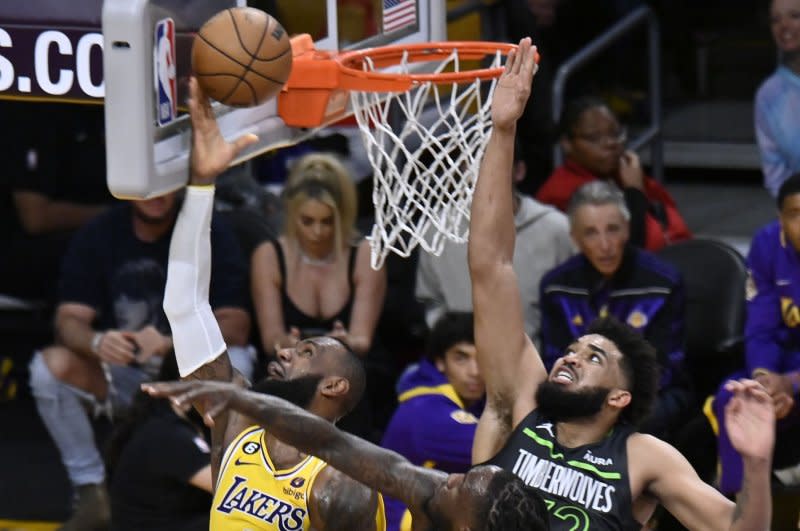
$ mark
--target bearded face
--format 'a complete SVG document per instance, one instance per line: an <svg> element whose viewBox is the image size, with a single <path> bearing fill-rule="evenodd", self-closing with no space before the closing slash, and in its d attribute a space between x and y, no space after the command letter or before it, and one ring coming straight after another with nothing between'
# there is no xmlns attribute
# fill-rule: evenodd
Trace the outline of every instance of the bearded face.
<svg viewBox="0 0 800 531"><path fill-rule="evenodd" d="M256 392L278 397L304 409L308 409L317 391L319 384L323 378L322 375L316 375L312 374L287 380L273 379L264 379L253 386L252 390Z"/></svg>
<svg viewBox="0 0 800 531"><path fill-rule="evenodd" d="M554 422L567 421L592 417L600 412L611 390L603 387L591 387L578 390L570 390L559 384L551 381L544 381L539 386L536 392L537 409L546 417Z"/></svg>

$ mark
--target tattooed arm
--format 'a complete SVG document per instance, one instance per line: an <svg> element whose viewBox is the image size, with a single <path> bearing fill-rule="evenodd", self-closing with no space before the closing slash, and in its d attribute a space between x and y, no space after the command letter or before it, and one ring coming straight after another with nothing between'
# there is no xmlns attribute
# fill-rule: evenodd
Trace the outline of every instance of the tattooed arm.
<svg viewBox="0 0 800 531"><path fill-rule="evenodd" d="M386 495L402 500L409 508L417 525L428 519L425 508L437 486L446 481L447 475L442 472L415 466L397 453L386 450L338 429L330 422L276 397L250 392L231 384L204 381L200 382L186 382L145 384L143 388L153 396L170 397L179 404L213 397L215 405L208 410L206 416L207 423L214 424L217 414L227 408L253 420L269 429L270 434L302 452L314 455L356 480Z"/></svg>
<svg viewBox="0 0 800 531"><path fill-rule="evenodd" d="M212 485L216 488L216 481L224 452L231 440L244 430L251 422L234 411L227 410L219 413L215 418L216 422L211 428L211 445L210 460L212 476ZM230 383L231 382L243 388L248 387L248 381L232 367L227 350L213 361L204 365L184 378L187 381L214 381ZM202 415L206 415L214 403L213 397L201 400L195 400L191 403Z"/></svg>
<svg viewBox="0 0 800 531"><path fill-rule="evenodd" d="M335 468L328 466L322 470L315 480L309 500L309 515L313 529L323 529L327 531L348 531L353 530L376 531L376 515L378 511L378 492L356 481Z"/></svg>

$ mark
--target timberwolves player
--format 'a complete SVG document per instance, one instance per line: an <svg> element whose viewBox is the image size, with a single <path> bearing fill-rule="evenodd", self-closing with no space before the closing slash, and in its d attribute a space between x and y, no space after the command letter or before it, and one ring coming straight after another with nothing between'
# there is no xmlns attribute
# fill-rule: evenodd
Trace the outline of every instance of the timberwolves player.
<svg viewBox="0 0 800 531"><path fill-rule="evenodd" d="M276 439L271 433L246 416L230 413L221 416L212 431L212 470L215 490L209 526L216 531L251 530L346 530L359 529L383 531L385 527L382 499L379 494L329 466L324 462ZM217 322L208 305L208 290L210 274L210 222L214 192L214 179L240 151L255 140L250 134L229 145L222 137L207 98L192 78L189 105L193 130L192 171L191 181L171 241L164 308L170 322L176 356L182 377L195 380L214 380L228 382L236 380ZM345 415L359 401L365 386L365 375L359 359L340 342L327 338L319 338L279 353L278 360L269 365L267 380L256 385L257 390L283 396L331 423ZM209 406L204 400L193 404L202 412Z"/></svg>
<svg viewBox="0 0 800 531"><path fill-rule="evenodd" d="M516 125L529 96L534 70L529 63L510 62L498 83L492 105L493 130L486 150L472 204L469 253L475 320L475 339L480 367L486 382L487 405L479 424L473 448L473 463L490 462L514 473L540 492L549 506L551 529L640 530L659 502L689 529L767 529L771 523L770 464L774 439L774 414L770 397L757 382L749 380L728 383L735 397L725 414L730 441L744 458L745 479L736 505L702 482L685 459L672 447L655 438L635 432L634 423L646 414L657 388L654 350L642 339L622 324L608 320L598 323L591 333L577 339L547 374L536 349L524 331L516 277L512 265L515 235L511 189L512 157ZM594 234L601 244L605 233Z"/></svg>

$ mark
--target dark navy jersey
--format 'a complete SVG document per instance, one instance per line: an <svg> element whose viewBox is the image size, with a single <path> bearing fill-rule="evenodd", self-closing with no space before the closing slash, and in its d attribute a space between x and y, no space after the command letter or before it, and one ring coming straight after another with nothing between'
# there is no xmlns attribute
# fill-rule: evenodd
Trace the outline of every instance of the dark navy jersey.
<svg viewBox="0 0 800 531"><path fill-rule="evenodd" d="M594 530L641 530L642 525L633 518L627 455L627 438L636 431L627 424L619 424L602 440L596 443L573 448L562 447L556 440L556 425L534 410L515 428L504 447L489 463L512 472L540 493L547 505L550 518L550 529L554 531Z"/></svg>

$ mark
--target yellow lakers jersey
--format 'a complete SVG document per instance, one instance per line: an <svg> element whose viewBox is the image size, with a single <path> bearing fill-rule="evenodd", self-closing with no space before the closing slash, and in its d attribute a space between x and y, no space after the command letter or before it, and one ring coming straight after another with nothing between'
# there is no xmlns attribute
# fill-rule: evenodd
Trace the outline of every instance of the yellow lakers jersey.
<svg viewBox="0 0 800 531"><path fill-rule="evenodd" d="M319 473L328 464L313 456L308 456L293 467L279 471L271 461L266 445L266 432L262 427L254 426L243 431L228 447L222 461L211 510L210 529L216 531L269 530L286 531L307 530L311 528L308 506L313 484ZM382 499L379 495L379 506L376 515L377 530L385 531L385 517Z"/></svg>

